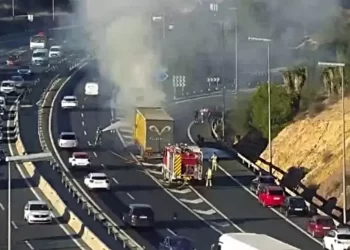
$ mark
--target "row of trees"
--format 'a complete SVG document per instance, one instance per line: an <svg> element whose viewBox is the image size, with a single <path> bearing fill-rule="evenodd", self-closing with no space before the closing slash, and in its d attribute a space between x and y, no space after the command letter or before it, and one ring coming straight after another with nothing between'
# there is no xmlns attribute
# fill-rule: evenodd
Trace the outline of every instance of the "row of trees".
<svg viewBox="0 0 350 250"><path fill-rule="evenodd" d="M332 97L338 98L341 88L341 72L339 67L328 67L320 69L317 75L321 78L317 81L324 84L314 84L309 82L309 77L310 67L306 67L302 66L288 70L283 73L283 83L271 83L271 114L272 136L274 137L287 125L292 121L295 116L301 112L308 112L318 102L323 102L325 98ZM236 134L240 134L246 132L251 126L260 131L266 139L268 135L268 84L262 84L256 90L249 100L242 101L237 105L237 109L231 111L228 115L228 123L231 124L230 129ZM345 84L347 85L347 79L345 76Z"/></svg>

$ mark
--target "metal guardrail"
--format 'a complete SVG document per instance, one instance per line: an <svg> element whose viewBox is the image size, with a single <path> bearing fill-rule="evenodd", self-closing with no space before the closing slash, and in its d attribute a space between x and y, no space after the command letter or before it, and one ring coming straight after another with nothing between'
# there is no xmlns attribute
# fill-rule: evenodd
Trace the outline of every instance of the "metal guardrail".
<svg viewBox="0 0 350 250"><path fill-rule="evenodd" d="M227 149L231 151L240 159L242 164L251 170L255 173L266 172L266 170L265 170L254 163L252 162L229 145L221 140L214 127L214 121L210 124L212 132L212 133L214 137L219 143L224 144L224 145ZM281 179L280 176L286 174L281 170L279 171L275 169L272 173L272 175L275 179L276 183L281 186L288 195L293 196L301 196L301 195L304 190L302 187L298 186L294 189L293 190L289 188L284 186L282 182L281 184L282 178ZM316 199L316 201L305 201L308 206L308 207L312 207L315 208L318 214L332 217L336 225L342 224L342 220L339 218L340 216L333 213L329 214L326 213L317 207L321 206L316 203L317 202L323 203L323 202L315 197L312 199ZM276 173L280 173L279 177Z"/></svg>
<svg viewBox="0 0 350 250"><path fill-rule="evenodd" d="M65 170L56 158L50 163L53 170L57 171L61 176L61 180L63 184L77 201L77 203L81 204L82 208L87 211L88 215L92 216L94 220L102 224L107 230L108 234L113 236L116 241L122 242L124 248L135 250L139 250L144 249L128 235L112 220L102 211L94 205L84 193L80 191L80 187L73 181L74 178L70 172ZM48 151L49 148L44 138L43 127L43 119L42 115L44 111L43 108L43 100L47 93L51 90L57 87L57 80L52 80L45 90L42 95L39 109L38 114L38 133L41 146L44 151ZM92 58L88 57L73 63L69 66L69 70L71 73L76 70L90 59Z"/></svg>

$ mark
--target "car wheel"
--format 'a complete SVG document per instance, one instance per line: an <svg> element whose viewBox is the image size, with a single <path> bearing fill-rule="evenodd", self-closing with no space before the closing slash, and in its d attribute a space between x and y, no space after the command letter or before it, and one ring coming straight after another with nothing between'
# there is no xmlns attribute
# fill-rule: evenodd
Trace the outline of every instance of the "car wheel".
<svg viewBox="0 0 350 250"><path fill-rule="evenodd" d="M289 213L287 209L284 214L286 218L287 217L289 216Z"/></svg>
<svg viewBox="0 0 350 250"><path fill-rule="evenodd" d="M266 206L266 204L264 200L262 203L262 204L265 208Z"/></svg>
<svg viewBox="0 0 350 250"><path fill-rule="evenodd" d="M312 233L311 233L314 238L316 238L316 235L314 230L313 229Z"/></svg>
<svg viewBox="0 0 350 250"><path fill-rule="evenodd" d="M333 244L331 247L331 250L334 250Z"/></svg>
<svg viewBox="0 0 350 250"><path fill-rule="evenodd" d="M327 249L324 241L322 241L322 247L323 249Z"/></svg>

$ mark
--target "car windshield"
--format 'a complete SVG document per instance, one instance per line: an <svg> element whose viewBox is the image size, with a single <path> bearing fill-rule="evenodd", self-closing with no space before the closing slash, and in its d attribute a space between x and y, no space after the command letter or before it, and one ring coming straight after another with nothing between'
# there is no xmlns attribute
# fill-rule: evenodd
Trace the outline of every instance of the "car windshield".
<svg viewBox="0 0 350 250"><path fill-rule="evenodd" d="M74 156L76 157L74 158L83 159L87 159L90 157L86 154L78 154Z"/></svg>
<svg viewBox="0 0 350 250"><path fill-rule="evenodd" d="M12 86L12 83L8 82L4 82L0 84L4 87Z"/></svg>
<svg viewBox="0 0 350 250"><path fill-rule="evenodd" d="M298 206L302 207L306 206L306 205L305 201L301 198L291 198L290 200L290 204L293 206Z"/></svg>
<svg viewBox="0 0 350 250"><path fill-rule="evenodd" d="M281 190L269 190L269 194L271 195L282 196L283 195L283 191Z"/></svg>
<svg viewBox="0 0 350 250"><path fill-rule="evenodd" d="M50 50L54 52L56 52L60 51L60 48L51 48Z"/></svg>
<svg viewBox="0 0 350 250"><path fill-rule="evenodd" d="M49 210L48 206L45 204L34 204L30 205L30 210L33 211L41 211L45 210L45 211Z"/></svg>
<svg viewBox="0 0 350 250"><path fill-rule="evenodd" d="M74 97L65 97L64 100L69 101L76 101L76 98Z"/></svg>
<svg viewBox="0 0 350 250"><path fill-rule="evenodd" d="M350 240L350 234L338 234L338 239L341 240Z"/></svg>
<svg viewBox="0 0 350 250"><path fill-rule="evenodd" d="M142 216L153 217L154 213L152 209L147 207L138 207L140 208L135 208L133 209L133 213L131 214L138 216Z"/></svg>
<svg viewBox="0 0 350 250"><path fill-rule="evenodd" d="M37 53L33 53L33 57L45 57L46 55L46 53L42 52L35 52Z"/></svg>
<svg viewBox="0 0 350 250"><path fill-rule="evenodd" d="M316 223L320 225L327 226L334 226L334 223L332 219L330 218L320 218L322 219L317 219L317 222Z"/></svg>
<svg viewBox="0 0 350 250"><path fill-rule="evenodd" d="M274 178L272 177L260 177L259 180L260 183L265 184L274 184Z"/></svg>
<svg viewBox="0 0 350 250"><path fill-rule="evenodd" d="M92 179L95 180L107 180L107 177L105 176L93 176Z"/></svg>
<svg viewBox="0 0 350 250"><path fill-rule="evenodd" d="M31 38L31 42L38 43L45 43L46 41L45 37L41 36L34 36Z"/></svg>
<svg viewBox="0 0 350 250"><path fill-rule="evenodd" d="M178 250L188 250L192 249L192 245L190 240L183 238L171 238L169 242L171 247L174 247Z"/></svg>
<svg viewBox="0 0 350 250"><path fill-rule="evenodd" d="M22 70L26 70L31 68L28 66L23 66L19 69Z"/></svg>
<svg viewBox="0 0 350 250"><path fill-rule="evenodd" d="M62 134L61 137L61 139L66 140L75 140L76 138L74 134Z"/></svg>

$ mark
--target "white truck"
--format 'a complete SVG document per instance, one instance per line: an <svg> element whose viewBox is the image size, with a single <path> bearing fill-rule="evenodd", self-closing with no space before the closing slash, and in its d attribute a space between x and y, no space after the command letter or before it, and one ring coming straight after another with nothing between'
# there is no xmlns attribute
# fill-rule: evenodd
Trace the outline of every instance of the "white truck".
<svg viewBox="0 0 350 250"><path fill-rule="evenodd" d="M227 233L220 236L218 243L211 246L211 250L237 250L235 249L244 250L300 250L300 249L280 241L269 236L264 234L246 233Z"/></svg>

